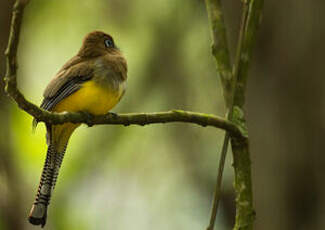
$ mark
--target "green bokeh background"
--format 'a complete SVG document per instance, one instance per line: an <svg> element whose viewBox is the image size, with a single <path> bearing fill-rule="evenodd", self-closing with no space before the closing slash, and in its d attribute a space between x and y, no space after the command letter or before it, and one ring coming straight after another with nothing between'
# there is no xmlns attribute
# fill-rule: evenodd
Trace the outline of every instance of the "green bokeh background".
<svg viewBox="0 0 325 230"><path fill-rule="evenodd" d="M31 0L25 11L19 47L18 60L19 64L18 83L20 89L29 100L37 104L41 102L43 90L62 65L79 50L84 35L94 30L101 30L111 34L128 61L128 87L125 96L112 112L150 112L180 109L224 115L225 111L220 82L216 75L215 63L210 52L210 33L204 2L200 0L166 0L144 1L98 0L94 1L60 0L53 1ZM128 127L103 125L89 128L85 126L78 128L71 138L48 213L48 222L45 229L63 230L68 229L205 229L208 222L223 134L221 130L188 124L166 124L141 127L133 126ZM287 0L282 6L275 1L266 1L264 17L250 73L247 97L247 116L251 141L254 195L257 214L256 229L324 229L325 187L323 181L325 157L320 154L324 146L322 139L325 125L322 120L324 95L324 72L322 68L324 45L320 38L324 35L325 17L320 13L324 3ZM0 114L0 229L36 229L26 219L34 199L46 153L45 132L44 125L40 124L33 135L31 127L32 117L22 111L4 95L1 82ZM231 229L234 219L234 204L232 158L228 154L222 200L217 222L217 229ZM240 15L240 1L224 1L225 16L228 28L229 48L234 53ZM1 1L0 7L1 23L0 43L2 54L6 45L9 31L11 2ZM4 74L4 57L1 53L1 74Z"/></svg>

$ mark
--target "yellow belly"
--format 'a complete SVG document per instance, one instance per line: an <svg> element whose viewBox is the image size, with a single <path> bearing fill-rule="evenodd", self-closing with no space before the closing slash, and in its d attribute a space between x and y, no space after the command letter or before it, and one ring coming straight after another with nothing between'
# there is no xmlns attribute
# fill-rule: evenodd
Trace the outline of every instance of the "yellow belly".
<svg viewBox="0 0 325 230"><path fill-rule="evenodd" d="M101 87L93 81L88 81L81 86L83 87L71 95L64 99L56 105L53 111L57 112L61 112L65 111L72 112L85 111L95 115L105 114L116 105L119 100L121 95L120 92L113 91L106 88Z"/></svg>
<svg viewBox="0 0 325 230"><path fill-rule="evenodd" d="M122 92L109 90L108 88L104 88L92 81L88 81L82 85L82 88L77 91L60 102L54 107L53 111L57 112L61 112L65 111L70 112L74 112L85 111L95 115L105 114L117 104L119 100L122 95ZM66 145L70 137L73 132L80 124L66 123L65 124L52 126L52 143L55 147L58 152L63 152Z"/></svg>

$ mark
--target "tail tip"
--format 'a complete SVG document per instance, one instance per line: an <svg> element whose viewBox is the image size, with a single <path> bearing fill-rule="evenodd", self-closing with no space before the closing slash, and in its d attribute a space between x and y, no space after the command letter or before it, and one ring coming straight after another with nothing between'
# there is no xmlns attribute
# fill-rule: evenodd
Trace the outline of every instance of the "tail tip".
<svg viewBox="0 0 325 230"><path fill-rule="evenodd" d="M34 204L30 212L28 219L29 223L33 224L34 225L41 225L42 229L45 226L47 217L47 208L45 205L39 204Z"/></svg>
<svg viewBox="0 0 325 230"><path fill-rule="evenodd" d="M39 218L31 216L29 216L28 219L29 223L33 224L34 225L41 225L42 229L45 225L46 223L46 217Z"/></svg>

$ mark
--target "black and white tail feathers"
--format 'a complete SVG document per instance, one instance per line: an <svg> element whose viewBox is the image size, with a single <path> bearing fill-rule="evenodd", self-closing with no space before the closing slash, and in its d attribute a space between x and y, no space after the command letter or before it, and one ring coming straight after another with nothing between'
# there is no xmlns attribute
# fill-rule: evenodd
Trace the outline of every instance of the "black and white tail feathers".
<svg viewBox="0 0 325 230"><path fill-rule="evenodd" d="M41 225L41 227L45 227L47 216L47 208L50 202L51 194L54 189L59 172L62 162L66 148L60 153L56 151L54 146L50 142L48 149L47 154L40 181L36 198L33 205L28 218L29 222L34 225Z"/></svg>

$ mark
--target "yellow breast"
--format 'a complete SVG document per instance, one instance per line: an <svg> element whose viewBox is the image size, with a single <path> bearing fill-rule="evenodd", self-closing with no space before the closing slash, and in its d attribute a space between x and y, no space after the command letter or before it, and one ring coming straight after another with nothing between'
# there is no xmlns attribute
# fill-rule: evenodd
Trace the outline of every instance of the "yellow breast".
<svg viewBox="0 0 325 230"><path fill-rule="evenodd" d="M122 93L111 90L107 88L102 87L93 81L89 81L84 83L80 89L71 95L64 99L55 106L54 111L59 112L67 111L70 112L86 111L92 114L96 115L105 114L117 104L121 97Z"/></svg>

